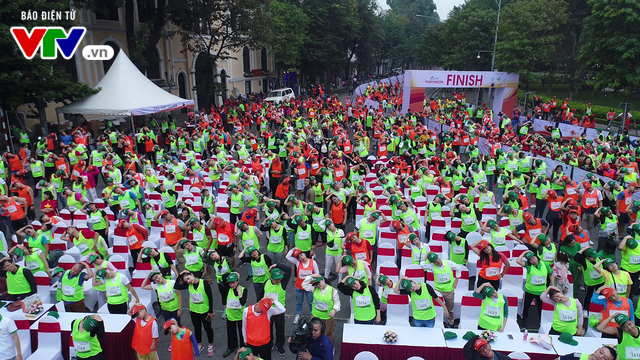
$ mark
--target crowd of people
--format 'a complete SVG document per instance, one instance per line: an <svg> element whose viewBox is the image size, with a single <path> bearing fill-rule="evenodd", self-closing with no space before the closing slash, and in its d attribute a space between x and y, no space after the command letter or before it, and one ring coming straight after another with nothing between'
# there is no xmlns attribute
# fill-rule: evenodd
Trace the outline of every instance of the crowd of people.
<svg viewBox="0 0 640 360"><path fill-rule="evenodd" d="M470 291L457 285L473 254L479 259L473 296L483 301L477 329L504 331L509 311L501 280L512 265L526 268L522 314L518 316L519 327L537 331L539 325L530 314L534 306L539 320L543 302L555 307L550 333L583 336L588 326L619 341L618 350L603 348L590 360L632 359L623 349L640 348L637 313L632 298L637 295L640 272L640 224L636 223L640 202L633 199L638 187L637 148L625 133L567 140L554 127L549 138L533 133L529 120L521 124L483 104L474 108L461 93L449 99L425 100L421 111L400 114L402 90L399 84L368 87L363 95L341 101L338 96L317 96L278 104L258 101L232 102L194 114L183 128L171 119L151 119L128 135L108 123L103 133L93 134L83 127L38 139L33 145L27 135L16 154L5 153L0 162L0 226L6 240L0 243L0 291L5 299L20 300L37 293L34 273L43 272L49 275L67 312L94 312L85 301L82 284L89 280L110 314L129 314L136 320L132 346L140 359L157 359L158 321L147 312L129 278L108 261L115 237L125 237L134 264L151 263L151 270L140 288L156 291L165 335L171 336L171 359L193 359L206 351L209 358L215 354L213 320L220 317L226 324L227 345L222 357L271 359L272 350L283 356L289 339L285 334L285 306L295 307L294 326L310 315L313 332L307 350L297 353L301 359L333 359L337 314L347 302L352 302L355 324L384 324L389 293L408 295L412 310L411 326L433 328L438 320L453 328L458 324L454 311L455 293ZM424 280L401 276L397 281L378 271L377 254L381 231L394 233L396 249L411 249L411 263L424 269ZM94 314L73 323L72 332L78 358L104 359L98 339L104 336L104 319ZM449 217L462 220L460 228L446 231L447 252L430 251L434 220ZM67 271L57 265L63 251L48 248L56 237L78 248L82 259ZM498 358L483 339L473 338L465 349L467 359ZM577 182L559 166L547 170L548 158L591 171ZM517 243L527 248L512 262L500 250ZM429 130L424 124L427 118L451 127L447 132ZM587 318L591 303L605 306L601 318ZM172 252L161 251L162 246L148 245L160 227L160 244L172 247ZM481 137L488 139L491 150L481 154L477 144ZM73 224L73 214L86 214L88 226ZM191 328L182 323L187 295ZM482 216L485 208L497 209L497 217ZM437 319L434 302L443 307L444 317ZM295 306L287 302L287 291L295 293ZM363 106L366 99L379 103L378 108ZM248 276L242 280L238 269L246 265ZM219 214L221 203L229 210L228 217ZM428 196L428 188L438 187L437 196ZM68 209L71 221L59 216ZM195 198L183 202L185 191ZM427 284L427 274L432 272L434 281ZM480 240L468 241L475 232ZM426 198L426 206L415 205Z"/></svg>

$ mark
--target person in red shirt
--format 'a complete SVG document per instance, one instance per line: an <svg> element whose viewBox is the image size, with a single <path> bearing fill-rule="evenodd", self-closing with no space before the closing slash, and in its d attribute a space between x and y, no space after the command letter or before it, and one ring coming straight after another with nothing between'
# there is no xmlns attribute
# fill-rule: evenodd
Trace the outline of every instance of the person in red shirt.
<svg viewBox="0 0 640 360"><path fill-rule="evenodd" d="M347 208L343 201L340 200L336 195L330 194L325 200L331 204L330 218L334 223L337 228L344 230L346 223L346 212Z"/></svg>
<svg viewBox="0 0 640 360"><path fill-rule="evenodd" d="M363 239L359 238L358 234L354 232L349 232L346 237L346 243L343 244L343 248L346 250L350 250L352 255L354 259L359 260L365 261L373 266L371 267L375 269L375 264L372 264L373 255L373 247L368 240Z"/></svg>

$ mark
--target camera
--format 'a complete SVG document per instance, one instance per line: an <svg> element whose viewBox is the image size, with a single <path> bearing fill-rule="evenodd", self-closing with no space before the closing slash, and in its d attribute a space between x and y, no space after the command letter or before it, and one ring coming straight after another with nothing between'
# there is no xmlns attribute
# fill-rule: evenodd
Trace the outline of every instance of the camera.
<svg viewBox="0 0 640 360"><path fill-rule="evenodd" d="M307 339L312 336L313 327L308 318L304 317L300 319L298 327L294 331L291 336L291 340L289 344L289 348L292 353L297 354L301 351L305 351L307 348Z"/></svg>

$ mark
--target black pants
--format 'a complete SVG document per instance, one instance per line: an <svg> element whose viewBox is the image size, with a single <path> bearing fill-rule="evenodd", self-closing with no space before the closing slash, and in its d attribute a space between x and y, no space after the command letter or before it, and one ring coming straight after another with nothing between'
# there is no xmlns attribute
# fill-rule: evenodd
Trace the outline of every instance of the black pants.
<svg viewBox="0 0 640 360"><path fill-rule="evenodd" d="M108 235L107 228L103 229L97 230L94 229L94 231L98 233L105 241L110 248L110 244L108 242ZM137 256L136 258L133 259L137 259Z"/></svg>
<svg viewBox="0 0 640 360"><path fill-rule="evenodd" d="M583 304L583 309L589 311L591 300L591 298L593 294L596 289L603 285L603 283L598 284L593 286L589 286L585 284L586 285L586 289L585 298ZM584 272L584 277L589 276L588 272Z"/></svg>
<svg viewBox="0 0 640 360"><path fill-rule="evenodd" d="M203 326L207 334L209 344L213 344L214 333L211 324L211 320L206 319L208 315L207 313L202 314L196 313L191 311L190 313L195 335L196 339L198 343L202 343L202 328Z"/></svg>
<svg viewBox="0 0 640 360"><path fill-rule="evenodd" d="M542 218L544 213L546 209L547 203L544 199L537 199L536 197L536 206L535 213L534 217L538 218Z"/></svg>
<svg viewBox="0 0 640 360"><path fill-rule="evenodd" d="M227 333L227 338L228 336L227 343L228 349L233 350L244 346L244 341L242 331L242 320L238 321L231 321L227 319L226 321Z"/></svg>
<svg viewBox="0 0 640 360"><path fill-rule="evenodd" d="M125 303L119 304L107 304L109 313L112 314L127 314L128 309L128 305L126 301Z"/></svg>
<svg viewBox="0 0 640 360"><path fill-rule="evenodd" d="M166 210L167 210L173 215L176 217L178 217L177 208L177 206L172 206L174 207L167 207Z"/></svg>
<svg viewBox="0 0 640 360"><path fill-rule="evenodd" d="M475 287L480 287L482 284L487 283L491 284L492 285L494 289L499 289L500 280L492 280L486 279L479 275L477 277L477 286Z"/></svg>
<svg viewBox="0 0 640 360"><path fill-rule="evenodd" d="M256 294L256 298L258 302L259 301L264 297L264 289L265 283L255 283L254 281L254 290Z"/></svg>
<svg viewBox="0 0 640 360"><path fill-rule="evenodd" d="M541 298L540 300L540 295L535 295L525 291L524 295L523 310L523 319L526 321L528 317L531 304L532 300L536 299L536 305L538 314L538 318L540 318L542 309Z"/></svg>
<svg viewBox="0 0 640 360"><path fill-rule="evenodd" d="M252 350L253 355L257 356L264 360L271 360L271 341L270 341L266 344L261 346L251 345L253 344L248 344L249 346Z"/></svg>
<svg viewBox="0 0 640 360"><path fill-rule="evenodd" d="M240 216L240 214L238 214L230 213L230 222L235 225L238 220L239 220Z"/></svg>
<svg viewBox="0 0 640 360"><path fill-rule="evenodd" d="M102 352L98 354L96 354L96 355L84 358L82 359L91 360L104 360L104 356Z"/></svg>
<svg viewBox="0 0 640 360"><path fill-rule="evenodd" d="M271 339L275 339L275 344L278 349L283 348L285 343L285 314L278 314L280 315L275 315L271 317Z"/></svg>
<svg viewBox="0 0 640 360"><path fill-rule="evenodd" d="M226 304L227 302L228 293L230 290L228 286L226 286L226 283L220 284L222 283L218 283L218 288L221 295L222 300L223 304Z"/></svg>
<svg viewBox="0 0 640 360"><path fill-rule="evenodd" d="M314 231L316 230L312 228L311 236L312 238L312 244L315 245L316 245L319 239L321 243L326 243L326 232L320 232Z"/></svg>

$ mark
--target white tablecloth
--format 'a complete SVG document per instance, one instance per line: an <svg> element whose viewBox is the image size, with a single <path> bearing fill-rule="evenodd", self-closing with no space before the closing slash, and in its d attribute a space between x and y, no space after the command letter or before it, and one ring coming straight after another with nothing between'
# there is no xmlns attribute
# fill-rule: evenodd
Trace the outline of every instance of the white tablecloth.
<svg viewBox="0 0 640 360"><path fill-rule="evenodd" d="M121 333L131 320L131 316L120 314L99 314L103 320L105 327L105 332L110 333ZM94 315L94 313L83 313L61 312L60 311L58 320L60 324L61 331L71 331L71 324L73 320L81 319L88 315ZM38 330L38 324L40 320L38 320L29 328L32 330Z"/></svg>
<svg viewBox="0 0 640 360"><path fill-rule="evenodd" d="M1 308L0 309L0 315L3 317L11 318L11 316L18 314L22 314L27 315L22 312L22 310L18 310L13 312L7 311L6 306ZM38 319L42 316L50 309L55 306L55 304L43 303L43 311L36 315L35 319L27 317L27 320L33 321Z"/></svg>
<svg viewBox="0 0 640 360"><path fill-rule="evenodd" d="M343 331L343 343L349 343L368 344L389 345L383 339L383 334L387 331L395 331L398 335L398 341L392 345L399 345L425 347L445 347L446 345L441 329L431 328L401 327L403 326L381 326L353 324L345 324Z"/></svg>
<svg viewBox="0 0 640 360"><path fill-rule="evenodd" d="M608 344L617 345L617 339L603 338L584 337L574 336L573 339L577 341L578 345L574 346L558 341L559 335L550 335L552 339L552 342L557 353L557 354L561 356L576 352L586 353L591 354L601 347Z"/></svg>
<svg viewBox="0 0 640 360"><path fill-rule="evenodd" d="M527 353L550 354L556 354L556 352L552 349L547 350L542 347L523 340L523 333L505 332L502 333L496 332L497 336L496 340L490 344L492 349L498 351L507 355L512 352L517 351ZM480 330L444 329L441 331L450 331L456 333L458 337L450 340L446 340L446 346L450 348L455 348L462 349L467 341L462 338L467 331L471 331L479 335L483 332ZM509 339L508 335L512 336L513 340Z"/></svg>

